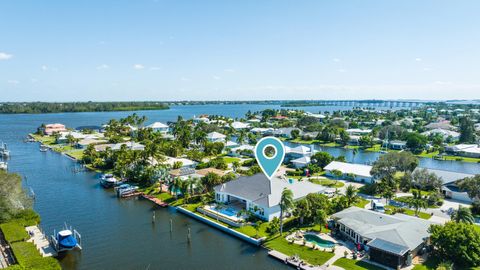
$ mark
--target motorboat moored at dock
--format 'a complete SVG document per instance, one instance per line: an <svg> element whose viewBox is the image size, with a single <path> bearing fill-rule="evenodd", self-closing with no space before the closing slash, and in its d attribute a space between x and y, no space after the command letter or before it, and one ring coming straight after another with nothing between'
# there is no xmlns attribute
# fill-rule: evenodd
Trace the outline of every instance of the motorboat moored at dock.
<svg viewBox="0 0 480 270"><path fill-rule="evenodd" d="M111 188L117 185L120 182L112 175L114 174L103 174L100 178L100 184L105 188Z"/></svg>
<svg viewBox="0 0 480 270"><path fill-rule="evenodd" d="M0 156L5 157L3 158L8 158L10 155L10 150L8 150L7 145L7 144L2 142L0 146Z"/></svg>
<svg viewBox="0 0 480 270"><path fill-rule="evenodd" d="M7 171L8 169L8 163L4 161L0 161L0 170L4 170Z"/></svg>
<svg viewBox="0 0 480 270"><path fill-rule="evenodd" d="M118 186L115 189L116 192L118 197L126 197L131 196L134 194L138 193L137 190L138 190L138 186L134 186L129 184L122 184Z"/></svg>

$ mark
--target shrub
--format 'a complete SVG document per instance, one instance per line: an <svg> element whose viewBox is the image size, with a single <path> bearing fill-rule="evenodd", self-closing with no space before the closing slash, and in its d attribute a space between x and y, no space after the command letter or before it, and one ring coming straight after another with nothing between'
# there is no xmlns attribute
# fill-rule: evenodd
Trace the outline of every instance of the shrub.
<svg viewBox="0 0 480 270"><path fill-rule="evenodd" d="M12 249L19 265L27 269L43 269L60 270L61 268L57 260L51 257L47 257L43 258L40 254L36 248L33 243L27 242L18 242L11 244Z"/></svg>
<svg viewBox="0 0 480 270"><path fill-rule="evenodd" d="M12 221L0 225L0 229L1 229L4 235L6 240L10 243L27 240L29 236L23 225L17 220L14 221Z"/></svg>

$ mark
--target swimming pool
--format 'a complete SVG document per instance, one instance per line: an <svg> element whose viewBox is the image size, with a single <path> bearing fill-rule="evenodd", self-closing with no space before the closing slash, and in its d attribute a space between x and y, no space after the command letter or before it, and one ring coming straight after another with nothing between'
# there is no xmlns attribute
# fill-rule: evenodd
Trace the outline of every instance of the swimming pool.
<svg viewBox="0 0 480 270"><path fill-rule="evenodd" d="M307 242L313 243L321 247L328 248L332 248L336 245L335 244L334 242L323 239L319 236L314 234L305 234L304 237Z"/></svg>
<svg viewBox="0 0 480 270"><path fill-rule="evenodd" d="M215 208L216 211L225 215L232 217L232 216L236 216L237 212L236 213L235 209L231 208Z"/></svg>

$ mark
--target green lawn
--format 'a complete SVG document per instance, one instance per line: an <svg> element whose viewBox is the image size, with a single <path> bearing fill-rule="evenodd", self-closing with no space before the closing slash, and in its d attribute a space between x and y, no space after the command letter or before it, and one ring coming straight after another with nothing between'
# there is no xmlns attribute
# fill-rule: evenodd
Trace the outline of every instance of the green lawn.
<svg viewBox="0 0 480 270"><path fill-rule="evenodd" d="M419 218L428 220L431 216L430 214L423 212L420 211L418 216ZM405 211L403 214L409 215L411 216L415 216L415 211L410 209L405 209ZM388 214L392 213L395 208L395 207L394 207L390 205L384 207L386 208L386 213Z"/></svg>
<svg viewBox="0 0 480 270"><path fill-rule="evenodd" d="M18 242L19 241L23 241L29 238L29 236L25 228L20 222L15 221L11 221L3 224L0 224L0 228L2 231L4 235L6 240L10 243Z"/></svg>
<svg viewBox="0 0 480 270"><path fill-rule="evenodd" d="M239 158L231 157L223 157L223 160L228 164L235 162L233 161L238 161L239 163L240 159Z"/></svg>
<svg viewBox="0 0 480 270"><path fill-rule="evenodd" d="M370 201L359 197L357 201L354 205L355 206L361 208L365 208L366 205L370 203Z"/></svg>
<svg viewBox="0 0 480 270"><path fill-rule="evenodd" d="M383 270L385 269L368 263L363 261L354 260L345 258L341 258L336 261L332 264L349 270Z"/></svg>
<svg viewBox="0 0 480 270"><path fill-rule="evenodd" d="M379 152L381 149L381 144L376 144L371 147L363 149L366 151L373 152Z"/></svg>
<svg viewBox="0 0 480 270"><path fill-rule="evenodd" d="M83 158L83 154L84 150L78 149L70 151L66 154L72 157L77 160L81 160Z"/></svg>
<svg viewBox="0 0 480 270"><path fill-rule="evenodd" d="M315 139L309 140L303 140L300 138L295 139L289 140L289 141L293 143L306 144L317 144L321 142L321 141Z"/></svg>
<svg viewBox="0 0 480 270"><path fill-rule="evenodd" d="M309 179L309 181L315 184L316 184L329 187L332 188L339 188L344 186L344 183L340 181L337 181L325 178L326 179Z"/></svg>
<svg viewBox="0 0 480 270"><path fill-rule="evenodd" d="M315 250L311 248L296 244L289 243L284 237L280 236L272 239L266 242L264 246L269 249L275 250L284 254L288 256L298 255L301 259L313 265L322 265L335 255L334 253L321 251L319 250Z"/></svg>
<svg viewBox="0 0 480 270"><path fill-rule="evenodd" d="M41 270L45 270L47 269L52 270L56 270L56 269L60 270L61 268L57 260L51 257L47 257L43 258L40 254L36 248L33 243L25 242L16 242L11 244L12 249L16 259L19 265L23 267L23 269Z"/></svg>

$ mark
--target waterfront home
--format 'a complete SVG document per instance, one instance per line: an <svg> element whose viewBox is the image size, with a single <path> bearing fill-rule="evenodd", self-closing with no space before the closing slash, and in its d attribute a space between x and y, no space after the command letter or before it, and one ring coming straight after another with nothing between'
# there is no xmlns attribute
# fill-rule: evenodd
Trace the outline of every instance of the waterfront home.
<svg viewBox="0 0 480 270"><path fill-rule="evenodd" d="M351 129L346 129L346 132L351 136L362 136L370 134L373 131L370 129L363 129L353 128Z"/></svg>
<svg viewBox="0 0 480 270"><path fill-rule="evenodd" d="M280 217L280 208L279 204L282 191L286 188L290 189L293 193L294 200L298 200L304 197L310 193L322 193L325 188L320 185L313 184L308 181L298 181L281 179L275 176L270 181L263 173L259 173L252 176L242 176L237 179L228 182L214 187L215 195L215 199L217 203L226 204L237 213L243 210L247 210L263 220L270 221L275 217Z"/></svg>
<svg viewBox="0 0 480 270"><path fill-rule="evenodd" d="M457 144L459 145L447 146L445 148L445 152L451 154L459 156L476 158L480 158L480 149L479 145L475 144Z"/></svg>
<svg viewBox="0 0 480 270"><path fill-rule="evenodd" d="M402 150L406 148L406 141L395 140L391 140L393 141L386 142L382 145L388 147L389 149L396 150Z"/></svg>
<svg viewBox="0 0 480 270"><path fill-rule="evenodd" d="M280 128L276 129L273 131L273 135L279 137L290 139L292 138L291 133L293 130L297 130L301 133L299 133L300 137L302 135L302 131L298 128L289 127L287 128Z"/></svg>
<svg viewBox="0 0 480 270"><path fill-rule="evenodd" d="M371 261L396 269L411 265L413 259L423 247L425 247L429 237L428 229L433 222L402 214L389 215L353 206L332 215L331 217L334 223L334 230L353 242L362 246L367 250Z"/></svg>
<svg viewBox="0 0 480 270"><path fill-rule="evenodd" d="M337 161L333 161L324 167L325 175L331 177L336 177L334 171L340 171L342 174L342 178L359 182L366 183L373 183L374 179L370 173L372 166L361 164L348 163Z"/></svg>
<svg viewBox="0 0 480 270"><path fill-rule="evenodd" d="M166 156L166 160L163 163L168 165L173 168L175 164L176 165L180 167L178 168L187 168L185 167L191 168L195 168L198 163L198 162L184 158L178 158Z"/></svg>
<svg viewBox="0 0 480 270"><path fill-rule="evenodd" d="M292 163L293 167L297 169L306 167L307 166L311 163L311 158L308 156L304 156L299 158L291 160L290 162Z"/></svg>
<svg viewBox="0 0 480 270"><path fill-rule="evenodd" d="M208 123L206 124L210 123L210 121L207 115L202 115L198 117L193 116L195 117L192 119L194 123L198 124L199 123L203 122L204 123Z"/></svg>
<svg viewBox="0 0 480 270"><path fill-rule="evenodd" d="M108 142L107 140L94 138L87 138L79 140L77 144L76 143L76 148L82 149L86 149L90 144L104 144Z"/></svg>
<svg viewBox="0 0 480 270"><path fill-rule="evenodd" d="M322 114L317 114L309 112L305 112L305 115L311 117L318 118L316 119L322 120L322 119L326 118L326 116Z"/></svg>
<svg viewBox="0 0 480 270"><path fill-rule="evenodd" d="M224 143L226 138L226 135L216 132L212 132L207 134L207 140L210 142L220 142Z"/></svg>
<svg viewBox="0 0 480 270"><path fill-rule="evenodd" d="M229 151L228 155L230 156L237 157L243 155L254 157L254 153L253 152L254 150L254 146L250 145L242 144L244 145L237 146L229 149Z"/></svg>
<svg viewBox="0 0 480 270"><path fill-rule="evenodd" d="M246 123L235 121L236 122L232 122L230 126L236 130L240 130L249 128L250 125L247 123Z"/></svg>
<svg viewBox="0 0 480 270"><path fill-rule="evenodd" d="M446 129L436 128L438 129L434 129L423 132L422 135L427 136L427 137L431 135L438 135L442 136L443 139L446 139L450 137L454 140L458 140L460 136L460 133L458 132Z"/></svg>
<svg viewBox="0 0 480 270"><path fill-rule="evenodd" d="M139 143L135 142L122 142L124 143L110 144L102 144L94 145L94 147L97 152L102 152L109 148L113 151L117 151L121 149L122 145L125 145L127 149L132 150L139 151L143 151L145 147L145 146Z"/></svg>
<svg viewBox="0 0 480 270"><path fill-rule="evenodd" d="M44 127L43 132L45 135L51 135L54 133L59 132L63 132L67 131L65 125L59 123L55 123L53 124L49 124L45 125L45 129Z"/></svg>
<svg viewBox="0 0 480 270"><path fill-rule="evenodd" d="M147 126L147 128L151 128L153 131L165 134L166 133L168 132L169 128L169 126L160 122L155 122Z"/></svg>
<svg viewBox="0 0 480 270"><path fill-rule="evenodd" d="M232 148L238 147L240 145L236 142L232 141L228 141L226 142L225 143L225 148L231 149Z"/></svg>
<svg viewBox="0 0 480 270"><path fill-rule="evenodd" d="M70 135L71 136L75 139L81 140L86 139L94 139L92 140L104 138L104 135L101 133L84 134L84 133L73 131L65 131L58 134L61 135L57 138L56 143L65 143L69 140L67 139Z"/></svg>
<svg viewBox="0 0 480 270"><path fill-rule="evenodd" d="M201 176L197 174L195 169L190 167L182 167L182 168L170 170L169 173L169 175L173 178L180 178L178 179L184 180L190 178L201 178Z"/></svg>
<svg viewBox="0 0 480 270"><path fill-rule="evenodd" d="M313 145L310 145L310 147L307 147L303 145L298 145L300 146L293 147L285 146L285 162L288 162L292 160L304 157L311 157L315 152L314 148L313 150Z"/></svg>
<svg viewBox="0 0 480 270"><path fill-rule="evenodd" d="M258 127L256 128L252 128L250 131L251 133L265 135L269 134L273 134L274 130L273 128L262 128Z"/></svg>
<svg viewBox="0 0 480 270"><path fill-rule="evenodd" d="M473 177L473 174L468 174L450 171L441 170L417 167L414 172L419 170L426 169L429 173L433 173L441 179L443 183L442 188L442 192L446 198L447 198L464 202L469 203L473 201L468 195L466 191L461 190L458 186L458 182L463 179L469 177Z"/></svg>

